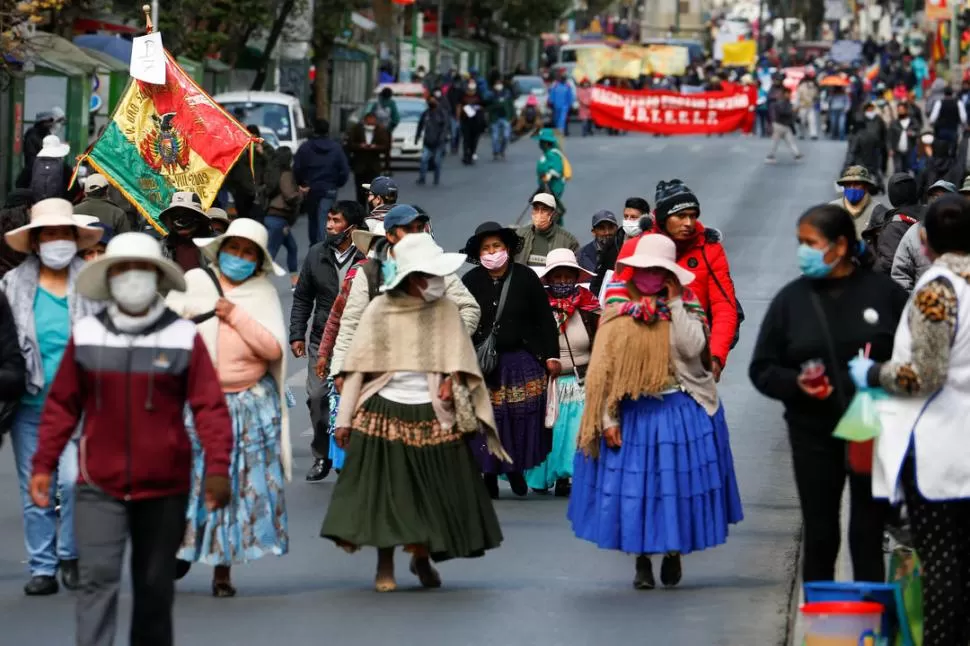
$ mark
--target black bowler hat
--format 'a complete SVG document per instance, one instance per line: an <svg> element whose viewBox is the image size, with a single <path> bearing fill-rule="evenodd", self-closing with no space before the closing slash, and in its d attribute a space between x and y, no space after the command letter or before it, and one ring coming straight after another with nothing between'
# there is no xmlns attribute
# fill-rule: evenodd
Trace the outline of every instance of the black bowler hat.
<svg viewBox="0 0 970 646"><path fill-rule="evenodd" d="M469 238L461 252L466 254L470 263L479 264L481 241L487 236L498 236L507 247L510 257L514 257L521 250L524 243L521 237L512 229L495 222L485 222L477 227L473 236Z"/></svg>

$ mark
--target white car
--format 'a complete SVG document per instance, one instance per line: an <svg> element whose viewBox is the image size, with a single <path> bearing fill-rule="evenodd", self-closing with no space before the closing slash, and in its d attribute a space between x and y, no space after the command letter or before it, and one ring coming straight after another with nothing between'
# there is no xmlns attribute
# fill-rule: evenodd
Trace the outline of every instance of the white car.
<svg viewBox="0 0 970 646"><path fill-rule="evenodd" d="M400 120L398 125L393 132L391 154L391 163L419 163L421 158L423 143L422 139L415 142L415 137L420 118L427 107L426 99L410 96L395 96L394 100L398 109ZM368 103L352 115L348 120L348 126L353 126L361 120L370 103Z"/></svg>
<svg viewBox="0 0 970 646"><path fill-rule="evenodd" d="M212 98L227 111L235 116L244 125L254 124L271 129L276 134L280 145L288 146L295 152L310 134L302 107L298 99L292 96L278 92L239 91L217 94Z"/></svg>
<svg viewBox="0 0 970 646"><path fill-rule="evenodd" d="M537 100L539 114L542 115L546 112L548 99L548 90L542 77L538 76L531 76L520 75L512 77L512 90L515 97L514 102L514 107L516 116L520 115L525 106L527 101L530 96L535 96Z"/></svg>

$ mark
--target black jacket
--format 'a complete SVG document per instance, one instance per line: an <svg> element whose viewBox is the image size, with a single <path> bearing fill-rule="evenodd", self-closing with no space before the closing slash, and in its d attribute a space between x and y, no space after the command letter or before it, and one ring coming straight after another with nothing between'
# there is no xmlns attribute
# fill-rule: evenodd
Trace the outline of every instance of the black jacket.
<svg viewBox="0 0 970 646"><path fill-rule="evenodd" d="M312 323L309 336L309 346L316 348L320 343L328 317L341 286L338 263L334 250L326 241L314 245L309 249L293 294L293 301L290 318L290 327L289 338L290 342L307 340L307 327L312 315ZM356 250L348 262L351 266L364 257Z"/></svg>
<svg viewBox="0 0 970 646"><path fill-rule="evenodd" d="M13 408L24 393L26 384L25 371L25 364L18 339L16 326L11 309L5 295L0 291L0 439L7 430Z"/></svg>
<svg viewBox="0 0 970 646"><path fill-rule="evenodd" d="M447 143L450 137L450 117L440 105L434 109L430 108L426 109L420 118L415 139L415 143L421 141L422 134L424 135L423 146L430 149L435 149Z"/></svg>
<svg viewBox="0 0 970 646"><path fill-rule="evenodd" d="M301 145L295 155L293 163L293 173L298 185L310 187L307 201L319 200L328 191L339 189L345 185L349 178L350 168L347 157L340 143L327 137L315 136Z"/></svg>
<svg viewBox="0 0 970 646"><path fill-rule="evenodd" d="M33 162L43 146L43 141L44 137L50 134L50 129L46 126L35 124L24 133L23 143L24 161L24 168L32 168Z"/></svg>
<svg viewBox="0 0 970 646"><path fill-rule="evenodd" d="M891 356L895 332L908 298L907 293L888 276L860 268L848 277L840 279L813 279L801 277L786 285L775 297L769 307L761 326L749 369L750 379L760 392L783 403L790 432L822 437L831 435L856 391L848 372L848 362L871 342L871 358L877 362L888 361ZM814 399L802 391L797 382L803 364L811 360L821 360L836 392L824 400ZM834 346L834 363L811 296L813 292L819 296ZM868 314L870 309L877 315Z"/></svg>
<svg viewBox="0 0 970 646"><path fill-rule="evenodd" d="M888 127L889 148L894 152L899 152L899 146L904 130L899 119L894 119ZM907 137L907 155L916 150L918 137L920 129L920 123L914 118L910 117L910 122L909 127L905 129Z"/></svg>
<svg viewBox="0 0 970 646"><path fill-rule="evenodd" d="M544 287L535 272L527 266L516 263L511 266L511 281L502 317L497 330L497 351L504 352L526 350L543 363L547 360L559 358L558 329ZM509 272L500 281L494 281L486 270L479 265L464 275L462 280L481 307L481 317L478 328L472 336L473 343L477 346L484 342L492 328L503 283L509 279Z"/></svg>
<svg viewBox="0 0 970 646"><path fill-rule="evenodd" d="M881 214L878 220L874 217L867 229L863 234L863 238L873 249L875 256L874 270L880 273L890 274L896 251L903 236L911 225L921 221L926 209L919 204L920 194L916 180L907 173L898 173L890 177L888 184L888 196L894 208Z"/></svg>

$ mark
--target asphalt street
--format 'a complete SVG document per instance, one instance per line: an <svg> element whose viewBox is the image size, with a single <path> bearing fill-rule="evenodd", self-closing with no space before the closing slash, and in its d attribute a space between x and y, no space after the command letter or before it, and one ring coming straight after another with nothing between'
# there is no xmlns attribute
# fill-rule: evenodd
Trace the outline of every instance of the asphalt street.
<svg viewBox="0 0 970 646"><path fill-rule="evenodd" d="M797 165L783 151L776 166L763 165L767 140L738 138L659 138L634 136L570 138L565 148L575 172L566 192L567 225L584 243L590 239L589 216L602 207L621 213L625 197L639 195L653 203L654 188L660 179L682 178L701 199L703 223L721 230L747 320L721 382L746 517L722 547L684 558L684 583L674 590L633 591L633 557L600 550L573 537L565 516L566 500L536 495L516 500L506 488L497 506L505 537L503 546L480 559L442 564L443 589L423 592L400 556L397 569L399 592L381 595L372 591L376 557L372 549L350 556L317 536L336 476L318 485L302 480L311 462L305 430L310 426L303 402L305 361L290 361L288 381L299 403L291 412L296 477L286 491L292 552L235 568L232 575L240 596L230 600L210 597L210 568L198 566L178 585L175 640L180 646L274 644L411 644L543 646L603 644L650 644L762 646L784 643L797 549L798 513L780 407L756 394L747 378L747 363L761 318L770 299L795 273L795 218L810 205L833 199L833 183L845 153L841 145L824 142L804 144L805 160ZM528 140L513 144L506 162L492 162L484 140L479 164L463 168L453 156L446 159L442 186L414 186L415 173L397 172L402 202L418 203L432 215L436 238L448 250L457 250L482 220L515 221L533 189L537 148ZM65 591L51 598L26 598L21 589L27 578L17 481L9 448L0 452L0 645L64 646L73 643L73 598ZM126 643L130 598L126 584L120 608L119 644ZM297 224L301 253L306 251L306 224ZM281 296L288 313L291 294L281 280ZM352 197L352 187L346 186L341 196Z"/></svg>

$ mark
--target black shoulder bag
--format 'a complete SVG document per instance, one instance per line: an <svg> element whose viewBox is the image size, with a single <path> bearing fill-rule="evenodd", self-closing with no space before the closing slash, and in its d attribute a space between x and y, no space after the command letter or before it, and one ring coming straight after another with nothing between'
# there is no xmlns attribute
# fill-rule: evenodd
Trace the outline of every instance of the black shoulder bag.
<svg viewBox="0 0 970 646"><path fill-rule="evenodd" d="M734 303L737 315L737 322L734 334L730 348L734 349L739 340L740 328L745 319L745 313L735 291ZM703 247L701 247L701 254L710 276L712 277L716 286L722 295L726 300L731 301L731 299L714 272ZM713 324L713 313L711 312L711 319Z"/></svg>
<svg viewBox="0 0 970 646"><path fill-rule="evenodd" d="M224 292L218 279L218 278L209 266L201 267L201 269L207 273L212 280L216 288L218 294L220 298L224 298ZM210 319L215 316L215 310L213 310L196 316L189 319L196 325L200 324Z"/></svg>
<svg viewBox="0 0 970 646"><path fill-rule="evenodd" d="M476 349L477 358L484 377L490 375L498 367L498 352L496 346L497 342L496 339L499 326L499 322L503 313L512 276L514 264L510 264L508 274L502 287L498 306L491 330L486 338Z"/></svg>

